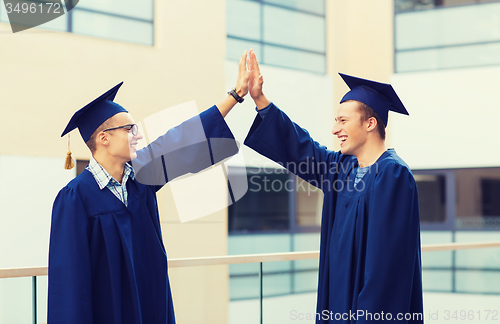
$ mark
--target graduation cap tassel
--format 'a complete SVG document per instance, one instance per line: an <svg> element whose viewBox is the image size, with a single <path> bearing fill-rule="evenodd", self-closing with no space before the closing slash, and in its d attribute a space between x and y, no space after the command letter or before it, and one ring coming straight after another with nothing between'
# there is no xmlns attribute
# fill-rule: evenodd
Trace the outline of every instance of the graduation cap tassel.
<svg viewBox="0 0 500 324"><path fill-rule="evenodd" d="M71 154L72 154L70 150L70 136L68 133L68 150L65 163L65 169L68 170L72 169L75 165L75 163L73 159Z"/></svg>

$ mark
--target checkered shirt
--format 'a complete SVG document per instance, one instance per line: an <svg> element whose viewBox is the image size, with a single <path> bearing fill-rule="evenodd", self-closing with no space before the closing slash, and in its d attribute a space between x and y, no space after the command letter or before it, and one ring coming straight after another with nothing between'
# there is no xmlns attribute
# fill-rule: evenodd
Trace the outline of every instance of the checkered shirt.
<svg viewBox="0 0 500 324"><path fill-rule="evenodd" d="M121 184L108 173L92 156L89 163L86 167L87 170L90 171L102 191L106 186L115 196L127 206L128 206L128 194L126 186L127 181L130 177L133 181L135 178L134 170L129 163L125 163L123 176Z"/></svg>

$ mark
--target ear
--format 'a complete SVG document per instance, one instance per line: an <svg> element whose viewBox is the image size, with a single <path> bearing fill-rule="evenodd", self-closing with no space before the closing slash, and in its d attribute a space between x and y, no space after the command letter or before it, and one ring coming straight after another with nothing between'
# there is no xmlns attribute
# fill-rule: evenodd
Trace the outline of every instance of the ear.
<svg viewBox="0 0 500 324"><path fill-rule="evenodd" d="M367 131L369 132L375 130L377 126L377 121L375 117L369 117L367 121Z"/></svg>
<svg viewBox="0 0 500 324"><path fill-rule="evenodd" d="M107 146L108 146L110 142L106 133L107 132L100 132L97 136L96 141L98 145Z"/></svg>

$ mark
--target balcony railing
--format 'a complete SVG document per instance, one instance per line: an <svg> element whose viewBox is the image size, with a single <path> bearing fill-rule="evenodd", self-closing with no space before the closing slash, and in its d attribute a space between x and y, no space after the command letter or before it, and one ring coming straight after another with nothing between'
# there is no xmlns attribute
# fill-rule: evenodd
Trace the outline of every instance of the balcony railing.
<svg viewBox="0 0 500 324"><path fill-rule="evenodd" d="M262 309L263 297L263 275L262 266L264 262L287 261L292 261L312 259L319 259L319 251L308 251L306 252L274 253L242 255L237 255L210 257L184 258L172 259L168 261L169 268L189 267L200 266L221 265L240 264L259 263L260 303L260 323L263 323L263 314ZM32 277L32 313L33 323L37 323L37 298L36 283L37 277L48 275L48 267L32 267L25 268L0 269L0 279L7 278ZM423 252L452 251L468 249L479 249L500 247L500 241L493 241L495 242L457 243L422 245L421 250Z"/></svg>

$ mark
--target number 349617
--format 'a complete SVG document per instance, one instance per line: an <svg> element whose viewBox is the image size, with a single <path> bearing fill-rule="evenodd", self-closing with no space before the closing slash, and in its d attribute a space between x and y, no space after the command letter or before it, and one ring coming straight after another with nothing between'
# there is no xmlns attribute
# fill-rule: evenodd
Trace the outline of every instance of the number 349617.
<svg viewBox="0 0 500 324"><path fill-rule="evenodd" d="M60 3L53 3L49 2L41 3L19 3L15 4L5 1L5 6L8 14L13 13L33 13L31 14L40 13L53 13L58 14L63 13Z"/></svg>

